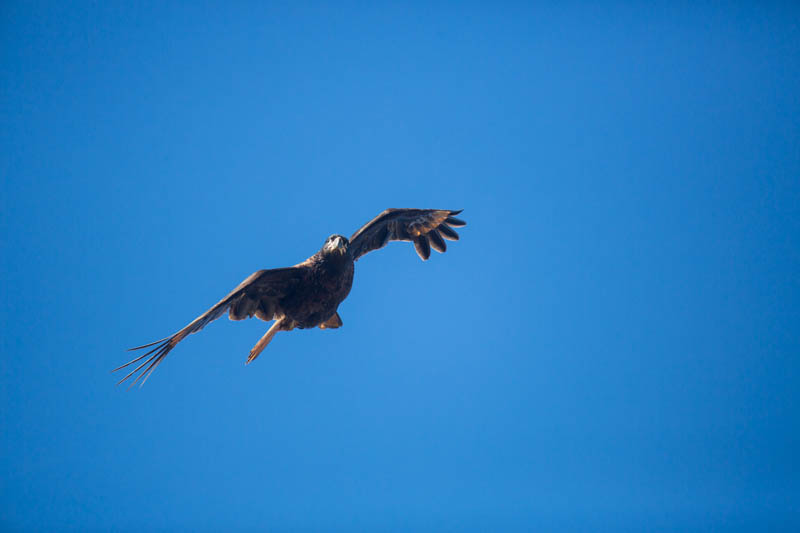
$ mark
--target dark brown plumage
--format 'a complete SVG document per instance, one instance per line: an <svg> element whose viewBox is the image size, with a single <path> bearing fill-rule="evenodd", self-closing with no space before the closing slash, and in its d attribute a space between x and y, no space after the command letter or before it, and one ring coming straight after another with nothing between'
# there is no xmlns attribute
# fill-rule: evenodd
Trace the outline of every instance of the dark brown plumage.
<svg viewBox="0 0 800 533"><path fill-rule="evenodd" d="M143 361L119 381L121 383L138 374L131 383L144 382L172 349L187 336L198 331L227 312L231 320L240 320L254 316L265 321L276 320L251 351L246 363L255 359L269 343L277 332L317 327L324 329L342 327L342 321L337 311L339 305L348 295L352 285L355 261L368 252L382 248L391 240L412 241L418 254L424 260L429 259L431 247L442 253L446 251L445 239L458 240L459 236L452 227L465 226L466 222L454 217L462 211L422 209L387 209L353 234L349 240L341 235L331 235L320 250L306 260L292 267L257 271L246 279L223 299L178 332L161 340L131 349L152 348L144 354L115 369L117 371Z"/></svg>

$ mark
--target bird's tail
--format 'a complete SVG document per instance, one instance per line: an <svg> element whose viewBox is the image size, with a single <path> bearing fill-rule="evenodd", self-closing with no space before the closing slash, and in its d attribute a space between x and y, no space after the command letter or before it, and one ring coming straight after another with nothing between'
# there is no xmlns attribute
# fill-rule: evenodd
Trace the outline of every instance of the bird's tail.
<svg viewBox="0 0 800 533"><path fill-rule="evenodd" d="M282 330L287 331L292 329L287 319L283 318L275 321L264 335L251 350L247 360L245 364L248 364L258 357L261 352L263 351L273 338L277 332Z"/></svg>

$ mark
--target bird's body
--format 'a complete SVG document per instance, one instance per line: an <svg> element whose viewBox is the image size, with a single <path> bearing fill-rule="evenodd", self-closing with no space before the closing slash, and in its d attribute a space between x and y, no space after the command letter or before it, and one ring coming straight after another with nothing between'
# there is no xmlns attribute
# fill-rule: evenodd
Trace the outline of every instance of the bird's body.
<svg viewBox="0 0 800 533"><path fill-rule="evenodd" d="M169 337L134 349L153 347L150 351L114 370L119 370L144 359L142 363L122 379L120 384L144 368L131 384L145 381L156 367L176 344L190 334L198 331L227 311L231 320L240 320L254 316L265 321L276 320L250 352L248 363L257 357L269 343L277 332L318 327L323 329L340 327L343 323L338 313L339 304L348 296L353 282L355 261L364 254L383 247L388 242L394 240L413 241L419 256L424 260L428 259L431 246L441 253L447 249L443 239L458 240L458 235L450 226L464 226L465 222L453 217L461 211L421 209L388 209L359 229L349 240L341 235L331 235L319 251L304 261L292 267L257 271L246 279L222 300L185 327Z"/></svg>
<svg viewBox="0 0 800 533"><path fill-rule="evenodd" d="M283 305L287 318L296 324L297 328L303 329L316 327L321 325L335 314L339 305L348 295L352 286L354 274L354 260L348 250L340 254L316 253L302 264L304 282L300 283L295 290L283 299Z"/></svg>

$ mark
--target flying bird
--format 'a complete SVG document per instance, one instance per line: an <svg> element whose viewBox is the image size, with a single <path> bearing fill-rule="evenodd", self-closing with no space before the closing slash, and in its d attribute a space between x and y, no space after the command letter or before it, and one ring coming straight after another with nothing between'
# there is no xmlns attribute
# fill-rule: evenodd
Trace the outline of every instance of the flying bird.
<svg viewBox="0 0 800 533"><path fill-rule="evenodd" d="M113 370L115 372L144 360L117 383L133 378L131 387L141 380L141 386L173 348L188 335L198 332L227 311L231 320L241 320L255 316L265 322L274 321L269 329L250 351L246 364L255 360L278 332L309 328L334 329L344 325L336 309L350 292L354 274L354 262L367 253L382 248L390 241L412 241L421 260L428 260L432 248L443 254L446 250L445 239L454 241L460 239L453 227L465 226L466 222L455 217L462 210L410 209L387 209L359 229L349 239L336 233L326 239L321 249L303 262L291 267L257 271L248 277L220 301L179 331L165 338L129 350L151 349L142 355Z"/></svg>

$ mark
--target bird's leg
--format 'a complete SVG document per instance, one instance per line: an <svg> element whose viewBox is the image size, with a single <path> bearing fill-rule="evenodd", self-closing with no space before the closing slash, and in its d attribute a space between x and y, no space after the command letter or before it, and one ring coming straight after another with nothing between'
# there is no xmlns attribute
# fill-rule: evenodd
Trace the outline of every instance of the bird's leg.
<svg viewBox="0 0 800 533"><path fill-rule="evenodd" d="M293 330L293 325L285 317L280 319L276 320L265 334L256 344L252 349L246 362L247 365L259 356L259 355L270 342L276 333L281 330L288 331Z"/></svg>
<svg viewBox="0 0 800 533"><path fill-rule="evenodd" d="M319 325L319 329L333 329L341 327L343 323L338 313L339 312L335 312L328 320Z"/></svg>

